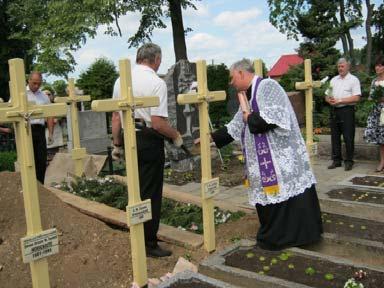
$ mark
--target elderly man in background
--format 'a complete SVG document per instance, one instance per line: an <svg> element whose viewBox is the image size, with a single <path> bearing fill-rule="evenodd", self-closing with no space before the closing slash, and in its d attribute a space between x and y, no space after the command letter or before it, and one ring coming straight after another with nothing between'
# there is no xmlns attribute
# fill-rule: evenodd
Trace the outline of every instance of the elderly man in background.
<svg viewBox="0 0 384 288"><path fill-rule="evenodd" d="M345 143L346 151L346 156L344 162L345 171L351 170L353 166L355 127L355 104L360 100L361 92L360 82L358 78L350 73L350 63L344 58L338 59L337 66L339 75L332 78L330 82L330 87L326 92L325 101L331 105L330 121L331 131L332 157L333 162L327 169L333 169L342 165L341 136L342 134Z"/></svg>
<svg viewBox="0 0 384 288"><path fill-rule="evenodd" d="M34 155L36 170L36 177L38 181L44 184L45 175L47 158L47 145L45 135L45 119L41 118L39 119L33 119L30 121L31 125L33 143ZM47 95L40 90L42 82L42 74L36 71L32 71L29 76L28 80L28 84L26 88L27 92L28 101L33 102L37 105L51 104L51 102ZM48 142L52 141L52 138L54 126L53 118L49 117L51 118L47 118L47 125L49 133Z"/></svg>

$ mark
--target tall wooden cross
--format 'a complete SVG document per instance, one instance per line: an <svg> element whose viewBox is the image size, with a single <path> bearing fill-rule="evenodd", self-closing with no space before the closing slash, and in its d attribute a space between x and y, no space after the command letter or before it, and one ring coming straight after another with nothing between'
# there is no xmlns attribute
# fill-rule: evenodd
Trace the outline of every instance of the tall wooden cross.
<svg viewBox="0 0 384 288"><path fill-rule="evenodd" d="M201 189L203 215L204 239L205 249L209 252L214 251L216 246L215 241L214 210L214 205L213 196L219 191L219 179L217 178L212 179L211 166L210 135L209 126L209 102L223 101L226 97L226 91L218 91L212 92L208 91L207 80L206 63L203 59L196 62L198 89L197 93L183 94L179 94L177 98L178 104L197 104L199 112L200 137L201 149L202 184Z"/></svg>
<svg viewBox="0 0 384 288"><path fill-rule="evenodd" d="M0 122L10 123L14 123L15 129L16 144L21 176L27 227L27 236L21 239L21 243L24 263L30 263L32 279L32 284L34 288L50 287L49 278L47 256L58 252L58 242L56 229L42 231L41 219L34 159L30 120L36 118L42 118L65 115L66 113L66 108L64 104L30 105L27 99L25 83L25 73L23 59L11 59L9 62L11 97L11 103L6 107L0 107Z"/></svg>
<svg viewBox="0 0 384 288"><path fill-rule="evenodd" d="M305 94L306 116L306 144L307 150L310 156L313 156L317 154L317 147L313 141L313 88L317 88L321 86L321 81L313 81L312 78L311 59L306 59L304 62L305 78L304 82L296 82L294 87L298 90L305 90Z"/></svg>
<svg viewBox="0 0 384 288"><path fill-rule="evenodd" d="M143 223L151 219L151 204L150 199L142 201L140 195L137 154L135 125L134 118L134 110L137 108L154 107L159 105L159 97L134 97L132 92L131 68L129 59L124 59L119 61L120 79L120 99L108 100L96 100L92 102L92 110L98 112L122 111L122 121L124 129L124 145L126 164L127 176L128 198L129 200L127 208L127 222L130 228L131 249L132 256L134 281L141 287L147 285L147 271L145 247Z"/></svg>
<svg viewBox="0 0 384 288"><path fill-rule="evenodd" d="M80 140L77 103L91 100L90 96L86 95L82 96L77 96L75 92L75 88L74 79L70 78L68 82L69 97L56 97L54 102L61 103L65 103L70 104L71 124L72 135L73 147L71 153L74 161L75 167L75 175L79 177L83 176L84 170L84 162L83 160L86 156L86 149L81 147Z"/></svg>
<svg viewBox="0 0 384 288"><path fill-rule="evenodd" d="M257 59L254 61L254 65L255 75L256 75L262 78L263 78L263 63L261 59Z"/></svg>

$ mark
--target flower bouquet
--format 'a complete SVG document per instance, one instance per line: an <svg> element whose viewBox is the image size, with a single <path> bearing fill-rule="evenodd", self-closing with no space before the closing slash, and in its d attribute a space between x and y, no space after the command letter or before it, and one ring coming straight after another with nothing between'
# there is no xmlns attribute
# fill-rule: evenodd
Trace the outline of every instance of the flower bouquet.
<svg viewBox="0 0 384 288"><path fill-rule="evenodd" d="M373 100L377 102L380 102L381 98L384 97L384 80L376 80L371 90L370 96L372 99Z"/></svg>

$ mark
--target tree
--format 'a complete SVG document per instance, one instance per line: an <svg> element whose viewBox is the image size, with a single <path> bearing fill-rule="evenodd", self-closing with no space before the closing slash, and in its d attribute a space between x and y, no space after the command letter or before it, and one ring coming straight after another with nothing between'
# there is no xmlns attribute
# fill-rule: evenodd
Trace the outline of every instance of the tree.
<svg viewBox="0 0 384 288"><path fill-rule="evenodd" d="M52 87L55 91L56 96L63 96L67 95L66 91L67 85L66 81L62 80L55 80L52 85Z"/></svg>
<svg viewBox="0 0 384 288"><path fill-rule="evenodd" d="M166 28L166 25L162 19L165 17L171 18L174 45L175 57L176 62L182 59L188 60L187 57L187 53L185 41L185 33L192 31L189 28L185 30L184 29L182 14L182 9L189 7L196 9L195 5L189 0L138 0L134 8L140 7L138 11L142 13L139 29L134 36L130 37L128 41L131 47L136 47L143 42L151 39L152 33L154 28ZM168 8L168 10L163 10L164 6Z"/></svg>
<svg viewBox="0 0 384 288"><path fill-rule="evenodd" d="M378 9L373 12L372 23L375 28L375 32L372 38L372 51L373 55L378 56L379 54L383 54L384 40L384 4L381 4L378 8Z"/></svg>
<svg viewBox="0 0 384 288"><path fill-rule="evenodd" d="M81 73L77 81L76 85L85 92L84 94L90 95L92 100L111 98L112 96L114 83L118 77L118 73L115 66L112 61L105 58L100 58L90 65L90 66L85 72Z"/></svg>
<svg viewBox="0 0 384 288"><path fill-rule="evenodd" d="M15 39L9 36L15 33L18 33L24 29L26 29L21 26L16 24L7 13L7 9L12 1L3 0L5 1L0 1L0 41L1 45L0 54L0 89L1 93L0 96L4 101L8 101L9 97L9 71L8 60L12 58L20 58L24 59L25 66L27 71L29 71L29 68L32 63L32 58L28 51L32 46L31 40L25 39Z"/></svg>
<svg viewBox="0 0 384 288"><path fill-rule="evenodd" d="M360 25L362 21L362 0L350 0L346 1L342 0L335 1L327 0L268 0L268 4L270 9L270 22L281 32L286 34L288 38L292 38L298 40L299 35L303 36L308 42L315 38L322 39L322 34L316 33L316 30L326 31L325 36L327 39L328 44L335 43L340 39L343 45L344 55L350 57L353 61L353 40L351 36L350 31ZM303 23L310 23L310 25L303 25ZM330 42L332 34L334 39Z"/></svg>

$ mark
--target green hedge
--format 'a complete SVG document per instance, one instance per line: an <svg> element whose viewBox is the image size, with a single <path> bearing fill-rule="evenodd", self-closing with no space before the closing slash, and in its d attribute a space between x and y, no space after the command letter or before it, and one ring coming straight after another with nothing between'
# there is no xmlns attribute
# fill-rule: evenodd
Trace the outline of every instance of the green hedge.
<svg viewBox="0 0 384 288"><path fill-rule="evenodd" d="M14 167L14 163L17 159L17 155L15 151L10 151L8 152L0 152L0 171L15 171Z"/></svg>

